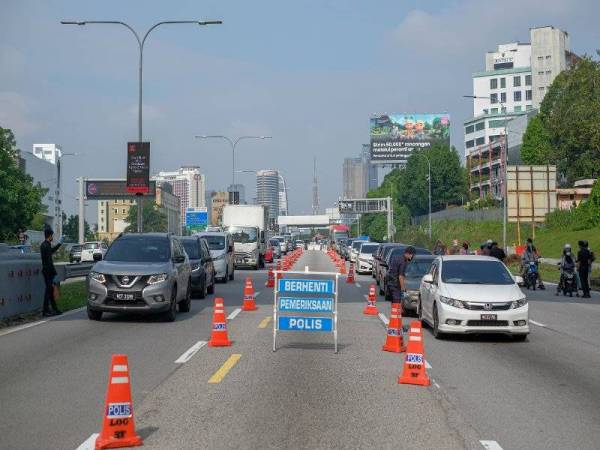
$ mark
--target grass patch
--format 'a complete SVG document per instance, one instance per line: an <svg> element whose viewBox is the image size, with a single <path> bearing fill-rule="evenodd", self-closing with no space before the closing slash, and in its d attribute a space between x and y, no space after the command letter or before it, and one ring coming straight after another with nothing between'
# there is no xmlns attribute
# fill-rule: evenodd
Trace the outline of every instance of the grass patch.
<svg viewBox="0 0 600 450"><path fill-rule="evenodd" d="M66 284L62 284L60 290L60 297L57 303L58 307L63 311L66 311L79 308L85 306L87 302L87 294L85 285L85 281L77 281Z"/></svg>

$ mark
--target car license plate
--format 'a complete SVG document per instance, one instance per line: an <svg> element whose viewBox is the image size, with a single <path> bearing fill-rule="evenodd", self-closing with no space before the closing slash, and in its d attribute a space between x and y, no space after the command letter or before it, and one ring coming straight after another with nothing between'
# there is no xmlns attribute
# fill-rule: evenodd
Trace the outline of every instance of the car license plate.
<svg viewBox="0 0 600 450"><path fill-rule="evenodd" d="M135 297L133 293L115 293L115 298L118 300L134 300Z"/></svg>
<svg viewBox="0 0 600 450"><path fill-rule="evenodd" d="M497 314L481 314L481 320L484 321L493 321L497 320Z"/></svg>

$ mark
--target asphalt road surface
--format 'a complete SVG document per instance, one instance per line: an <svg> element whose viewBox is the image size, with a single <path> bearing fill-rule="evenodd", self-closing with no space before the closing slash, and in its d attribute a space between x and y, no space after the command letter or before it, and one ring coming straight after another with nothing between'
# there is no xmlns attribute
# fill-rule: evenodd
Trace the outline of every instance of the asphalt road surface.
<svg viewBox="0 0 600 450"><path fill-rule="evenodd" d="M0 331L0 449L76 449L100 428L111 354L124 353L129 356L137 431L144 439L144 447L160 449L219 448L386 448L598 449L600 440L600 296L595 292L591 300L555 297L553 290L529 292L532 332L527 342L516 342L501 336L474 336L435 340L427 328L424 333L431 387L397 385L397 378L402 368L402 356L381 351L386 329L380 317L361 314L372 277L359 275L356 284L342 283L340 299L339 353L334 355L331 334L287 333L278 338L279 349L272 353L272 289L265 288L266 272L238 271L234 282L217 285L216 295L225 298L227 313L236 316L227 323L232 347L210 348L202 344L209 339L213 297L193 301L192 312L179 314L174 324L145 317L108 316L101 322L91 322L82 310L38 325ZM309 250L296 265L296 269L334 270L325 253ZM258 311L239 313L245 276L252 276L257 292ZM378 309L389 317L389 304L378 297Z"/></svg>

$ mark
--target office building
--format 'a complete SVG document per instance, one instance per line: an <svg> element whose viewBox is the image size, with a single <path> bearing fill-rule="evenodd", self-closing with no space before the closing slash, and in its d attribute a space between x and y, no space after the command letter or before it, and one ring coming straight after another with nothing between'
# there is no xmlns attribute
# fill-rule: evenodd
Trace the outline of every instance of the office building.
<svg viewBox="0 0 600 450"><path fill-rule="evenodd" d="M288 216L288 193L286 184L285 179L281 173L278 173L279 181L279 187L278 185L279 190L278 194L279 202L279 216Z"/></svg>
<svg viewBox="0 0 600 450"><path fill-rule="evenodd" d="M519 153L523 135L529 119L535 114L549 86L560 71L567 69L577 60L577 56L569 51L569 41L567 33L553 27L530 28L530 43L511 43L498 45L498 50L487 52L485 56L485 71L473 73L473 117L464 122L465 144L465 156L469 173L470 190L473 194L482 198L488 196L498 199L503 197L506 153L506 141L508 141L508 164L517 164L520 160ZM510 132L506 138L507 125Z"/></svg>
<svg viewBox="0 0 600 450"><path fill-rule="evenodd" d="M245 185L236 183L235 185L229 185L227 189L229 197L229 202L232 204L246 204L246 200Z"/></svg>
<svg viewBox="0 0 600 450"><path fill-rule="evenodd" d="M259 170L256 174L256 200L257 204L266 206L268 210L269 223L272 228L277 222L277 218L279 214L280 197L279 199L280 183L279 174L277 170Z"/></svg>
<svg viewBox="0 0 600 450"><path fill-rule="evenodd" d="M343 169L343 183L342 198L365 198L369 190L378 187L378 173L377 168L370 160L370 146L364 143L359 157L349 158L344 158Z"/></svg>
<svg viewBox="0 0 600 450"><path fill-rule="evenodd" d="M221 226L222 224L224 207L229 203L229 192L215 192L211 199L211 209L212 213L211 216L210 224L214 226Z"/></svg>
<svg viewBox="0 0 600 450"><path fill-rule="evenodd" d="M168 183L163 183L161 184L157 184L156 193L156 205L158 205L167 217L167 232L179 235L179 234L183 234L182 226L181 205L181 199L173 193L173 187Z"/></svg>
<svg viewBox="0 0 600 450"><path fill-rule="evenodd" d="M33 144L33 152L19 151L18 158L18 162L21 169L32 177L34 183L39 183L47 191L41 200L46 210L44 213L44 223L52 228L57 236L62 235L62 194L61 161L62 153L60 147L55 144Z"/></svg>
<svg viewBox="0 0 600 450"><path fill-rule="evenodd" d="M170 172L160 172L152 178L157 181L157 185L165 182L169 183L173 188L173 194L180 198L181 202L181 214L182 226L186 226L185 219L185 213L187 208L197 208L206 206L205 193L205 177L200 171L199 166L184 166L176 171Z"/></svg>

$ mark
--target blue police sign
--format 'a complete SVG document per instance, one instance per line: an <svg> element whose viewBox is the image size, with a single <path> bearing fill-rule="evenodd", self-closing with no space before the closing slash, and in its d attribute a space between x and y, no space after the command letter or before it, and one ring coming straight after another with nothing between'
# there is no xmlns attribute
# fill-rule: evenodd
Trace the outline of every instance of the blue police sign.
<svg viewBox="0 0 600 450"><path fill-rule="evenodd" d="M333 319L325 317L314 317L292 316L280 316L278 323L280 330L289 331L327 332L331 332L333 328Z"/></svg>
<svg viewBox="0 0 600 450"><path fill-rule="evenodd" d="M333 298L311 298L289 297L280 297L278 301L279 310L289 312L306 312L329 313L333 312Z"/></svg>
<svg viewBox="0 0 600 450"><path fill-rule="evenodd" d="M304 294L335 294L335 284L334 280L320 280L298 279L279 279L278 291L283 293Z"/></svg>

